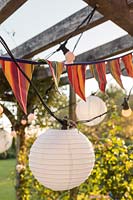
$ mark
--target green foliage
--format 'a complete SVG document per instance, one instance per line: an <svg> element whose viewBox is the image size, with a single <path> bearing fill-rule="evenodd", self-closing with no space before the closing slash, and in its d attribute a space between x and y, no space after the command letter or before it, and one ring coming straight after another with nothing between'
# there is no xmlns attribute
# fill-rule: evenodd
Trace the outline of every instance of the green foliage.
<svg viewBox="0 0 133 200"><path fill-rule="evenodd" d="M15 162L17 162L13 159L10 159L6 160L0 160L0 199L3 200L10 200L8 199L14 200L15 198L15 187L14 189L15 181Z"/></svg>
<svg viewBox="0 0 133 200"><path fill-rule="evenodd" d="M92 142L94 145L96 159L95 166L90 176L87 181L81 185L78 189L77 200L100 200L132 200L133 194L133 133L132 135L133 127L132 125L133 117L132 115L129 119L121 117L120 108L122 101L123 93L115 89L111 90L107 91L107 95L103 95L99 94L106 102L109 112L105 119L101 124L94 127L87 127L86 125L80 124L78 126L79 130L85 134ZM59 192L55 192L46 188L39 183L33 176L29 168L28 157L29 152L31 146L36 138L36 136L27 136L24 131L24 127L19 124L18 134L16 143L20 145L19 151L17 155L17 183L16 188L17 196L18 200L70 200L70 191ZM54 87L50 87L52 83L48 79L48 81L43 88L44 83L36 84L39 92L44 95L44 100L46 103L55 114L61 118L68 115L68 106L67 97L64 95L60 95L58 91L56 91ZM41 103L34 97L34 93L31 88L28 104L28 111L36 104L35 111L37 118L34 124L32 124L32 128L39 125L43 128L47 127L56 128L60 128L60 126L46 111L43 107ZM17 120L20 120L22 116L21 112ZM49 84L50 88L51 89L47 90ZM77 192L77 188L75 191Z"/></svg>
<svg viewBox="0 0 133 200"><path fill-rule="evenodd" d="M110 199L119 200L131 200L133 195L133 178L132 180L133 174L133 146L126 146L124 141L120 138L113 135L109 135L109 137L104 139L100 141L95 144L95 149L96 161L95 166L92 173L87 182L85 185L88 184L87 191L91 194L98 194L109 195ZM82 187L80 188L84 187L84 183Z"/></svg>

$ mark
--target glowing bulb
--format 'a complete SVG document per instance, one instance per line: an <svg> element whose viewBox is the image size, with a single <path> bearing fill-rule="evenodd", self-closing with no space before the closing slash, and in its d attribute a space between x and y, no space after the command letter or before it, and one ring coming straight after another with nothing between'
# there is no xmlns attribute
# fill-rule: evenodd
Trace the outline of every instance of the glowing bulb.
<svg viewBox="0 0 133 200"><path fill-rule="evenodd" d="M0 116L2 114L4 109L3 108L0 104Z"/></svg>
<svg viewBox="0 0 133 200"><path fill-rule="evenodd" d="M64 63L69 64L73 63L74 59L75 61L75 56L71 51L67 51L69 52L65 53L65 56L66 62Z"/></svg>
<svg viewBox="0 0 133 200"><path fill-rule="evenodd" d="M128 117L130 116L132 112L131 108L127 109L126 110L124 109L123 108L121 113L123 115L121 116Z"/></svg>
<svg viewBox="0 0 133 200"><path fill-rule="evenodd" d="M34 113L30 113L27 118L28 118L28 122L31 123L35 118L35 117Z"/></svg>
<svg viewBox="0 0 133 200"><path fill-rule="evenodd" d="M26 125L27 124L27 120L26 119L22 119L21 122L22 125Z"/></svg>

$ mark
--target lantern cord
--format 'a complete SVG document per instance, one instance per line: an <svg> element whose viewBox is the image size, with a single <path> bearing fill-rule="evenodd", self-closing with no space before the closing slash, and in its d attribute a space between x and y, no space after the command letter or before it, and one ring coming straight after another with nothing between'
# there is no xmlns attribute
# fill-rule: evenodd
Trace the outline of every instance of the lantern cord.
<svg viewBox="0 0 133 200"><path fill-rule="evenodd" d="M65 41L66 42L64 42L61 44L60 44L59 48L54 51L45 57L48 59L49 58L54 54L62 49L62 47L66 45L69 39L73 37L74 36L76 31L80 29L79 28L87 21L87 24L89 24L89 23L92 18L97 7L96 5L91 12L92 13L89 13L87 17L81 22L73 32ZM73 52L75 50L76 46L77 46L80 39L83 33L82 32L78 39L74 47Z"/></svg>
<svg viewBox="0 0 133 200"><path fill-rule="evenodd" d="M54 114L50 109L45 103L42 98L34 84L32 82L22 69L17 62L10 50L8 46L2 37L0 35L0 41L3 46L9 55L12 59L13 61L16 65L16 66L26 79L31 85L33 88L36 94L40 100L42 104L49 114L53 117L60 123L63 125L64 123L64 121L60 119L56 116Z"/></svg>

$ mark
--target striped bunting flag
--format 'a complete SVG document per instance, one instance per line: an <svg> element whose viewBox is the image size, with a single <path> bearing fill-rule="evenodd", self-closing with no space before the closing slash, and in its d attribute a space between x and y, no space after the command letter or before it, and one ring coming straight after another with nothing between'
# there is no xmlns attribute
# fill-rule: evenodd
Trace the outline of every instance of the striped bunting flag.
<svg viewBox="0 0 133 200"><path fill-rule="evenodd" d="M127 73L130 77L133 77L133 67L132 54L128 54L128 55L122 57L122 60L125 66Z"/></svg>
<svg viewBox="0 0 133 200"><path fill-rule="evenodd" d="M115 60L108 61L108 66L111 74L119 85L120 85L120 87L124 89L121 79L121 72L120 63L119 59L115 59Z"/></svg>
<svg viewBox="0 0 133 200"><path fill-rule="evenodd" d="M59 80L60 82L60 77L63 71L64 63L62 62L50 61L46 60L46 61L48 64L50 68L53 79L56 87L58 88Z"/></svg>
<svg viewBox="0 0 133 200"><path fill-rule="evenodd" d="M29 83L23 75L19 70L14 62L8 61L0 60L0 64L2 67L3 73L4 71L5 76L9 83L18 102L20 106L23 110L26 115L27 113L27 97L30 83L29 85ZM30 64L20 63L18 63L21 68L29 78L31 81L33 70L34 70L34 66Z"/></svg>
<svg viewBox="0 0 133 200"><path fill-rule="evenodd" d="M66 66L68 74L68 77L71 84L76 94L80 96L84 101L86 101L85 94L85 81L86 69L86 65L69 65L67 66Z"/></svg>
<svg viewBox="0 0 133 200"><path fill-rule="evenodd" d="M105 92L106 82L107 84L106 77L106 66L104 61L103 63L91 64L90 66L89 64L90 70L92 74L98 82L100 90L103 92Z"/></svg>

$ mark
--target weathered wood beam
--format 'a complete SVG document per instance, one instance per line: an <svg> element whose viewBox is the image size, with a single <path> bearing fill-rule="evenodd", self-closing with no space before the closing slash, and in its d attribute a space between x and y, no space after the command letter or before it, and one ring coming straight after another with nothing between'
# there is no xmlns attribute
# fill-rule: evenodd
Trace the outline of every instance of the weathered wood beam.
<svg viewBox="0 0 133 200"><path fill-rule="evenodd" d="M116 55L133 49L133 37L129 35L127 35L122 37L121 37L105 44L88 51L77 56L76 59L77 62L86 61L91 61L95 60L102 59Z"/></svg>
<svg viewBox="0 0 133 200"><path fill-rule="evenodd" d="M3 22L11 15L20 7L28 0L0 0L0 24Z"/></svg>
<svg viewBox="0 0 133 200"><path fill-rule="evenodd" d="M87 4L93 7L95 7L96 4L97 6L97 10L104 15L107 19L111 20L119 26L125 30L131 35L133 36L133 17L130 13L130 10L126 0L93 0L84 0Z"/></svg>
<svg viewBox="0 0 133 200"><path fill-rule="evenodd" d="M90 23L91 24L84 24L79 30L75 31L75 30L87 16L90 12L93 9L89 6L88 8L88 6L75 13L63 20L51 27L39 34L27 41L22 44L13 50L12 52L16 58L30 58L39 53L56 45L62 42L68 38L72 33L74 36L91 28L106 21L106 19L100 13L96 11Z"/></svg>

